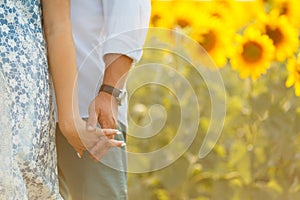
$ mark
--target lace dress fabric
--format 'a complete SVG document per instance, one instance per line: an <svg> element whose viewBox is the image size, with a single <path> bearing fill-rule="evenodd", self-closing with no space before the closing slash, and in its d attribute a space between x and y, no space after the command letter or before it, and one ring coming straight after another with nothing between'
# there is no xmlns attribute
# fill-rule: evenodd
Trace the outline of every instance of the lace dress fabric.
<svg viewBox="0 0 300 200"><path fill-rule="evenodd" d="M39 0L0 0L0 200L42 200L63 199L59 196L56 163L55 134L55 126L50 84L47 63L44 37L43 36L41 17L41 4Z"/></svg>

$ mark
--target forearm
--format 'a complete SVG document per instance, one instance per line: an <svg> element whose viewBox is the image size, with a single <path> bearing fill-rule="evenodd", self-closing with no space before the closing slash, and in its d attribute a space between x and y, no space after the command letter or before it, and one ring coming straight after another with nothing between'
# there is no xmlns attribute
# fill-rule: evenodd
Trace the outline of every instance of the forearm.
<svg viewBox="0 0 300 200"><path fill-rule="evenodd" d="M44 0L43 3L43 8L45 35L47 43L48 55L48 59L50 71L54 85L58 110L58 119L61 127L63 126L62 122L69 123L73 117L79 115L77 99L77 75L76 54L72 36L71 23L69 17L69 1L51 0L52 1Z"/></svg>
<svg viewBox="0 0 300 200"><path fill-rule="evenodd" d="M78 109L78 105L77 98L78 100L77 91L77 67L76 63L75 52L72 38L70 37L70 33L61 32L60 34L54 35L48 39L49 62L50 70L52 77L54 85L58 110L58 116L59 122L64 121L68 121L72 118L79 115Z"/></svg>
<svg viewBox="0 0 300 200"><path fill-rule="evenodd" d="M107 54L104 56L104 60L106 67L105 73L104 75L103 84L105 84L113 86L119 89L123 89L126 79L128 71L129 71L133 61L132 59L124 55L118 54Z"/></svg>

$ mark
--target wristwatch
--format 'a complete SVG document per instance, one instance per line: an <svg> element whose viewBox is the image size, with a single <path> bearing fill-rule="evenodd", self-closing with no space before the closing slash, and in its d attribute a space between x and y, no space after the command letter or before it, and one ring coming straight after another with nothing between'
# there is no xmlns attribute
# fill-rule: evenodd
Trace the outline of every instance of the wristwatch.
<svg viewBox="0 0 300 200"><path fill-rule="evenodd" d="M100 88L99 92L105 92L113 96L113 98L114 96L116 100L118 104L118 105L122 105L123 102L126 96L126 91L124 90L120 90L112 86L104 84L102 84L102 86Z"/></svg>

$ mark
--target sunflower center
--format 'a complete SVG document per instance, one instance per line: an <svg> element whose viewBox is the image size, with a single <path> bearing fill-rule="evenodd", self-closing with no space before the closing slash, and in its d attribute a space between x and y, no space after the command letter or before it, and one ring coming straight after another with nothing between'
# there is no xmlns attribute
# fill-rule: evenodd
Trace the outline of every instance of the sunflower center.
<svg viewBox="0 0 300 200"><path fill-rule="evenodd" d="M251 62L251 63L259 61L262 58L263 54L263 50L260 44L254 41L247 41L243 46L243 50L242 55L243 59L247 62Z"/></svg>
<svg viewBox="0 0 300 200"><path fill-rule="evenodd" d="M215 12L214 11L211 15L212 17L221 18L223 17L219 14L220 13Z"/></svg>
<svg viewBox="0 0 300 200"><path fill-rule="evenodd" d="M157 25L157 23L161 18L162 17L158 14L154 14L152 17L152 21L154 25Z"/></svg>
<svg viewBox="0 0 300 200"><path fill-rule="evenodd" d="M191 23L187 20L182 18L178 18L176 23L182 28L185 28L189 26L190 24Z"/></svg>
<svg viewBox="0 0 300 200"><path fill-rule="evenodd" d="M217 37L215 33L214 32L210 30L210 31L202 35L202 39L203 38L201 42L199 42L207 52L210 52L215 46L217 41Z"/></svg>
<svg viewBox="0 0 300 200"><path fill-rule="evenodd" d="M281 9L280 10L280 15L288 15L289 11L288 3L287 2L283 2L282 5Z"/></svg>
<svg viewBox="0 0 300 200"><path fill-rule="evenodd" d="M269 26L267 24L266 29L266 33L273 42L274 45L276 46L281 43L283 39L283 35L280 29L278 28L273 29Z"/></svg>

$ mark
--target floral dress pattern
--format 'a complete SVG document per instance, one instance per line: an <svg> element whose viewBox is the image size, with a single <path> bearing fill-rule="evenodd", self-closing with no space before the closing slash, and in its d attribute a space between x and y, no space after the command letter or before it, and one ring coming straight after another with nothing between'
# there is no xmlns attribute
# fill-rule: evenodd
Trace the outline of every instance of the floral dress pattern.
<svg viewBox="0 0 300 200"><path fill-rule="evenodd" d="M54 114L51 94L51 90L48 72L45 44L41 22L41 2L38 0L0 0L0 200L42 200L63 199L59 196L56 163L55 132Z"/></svg>

